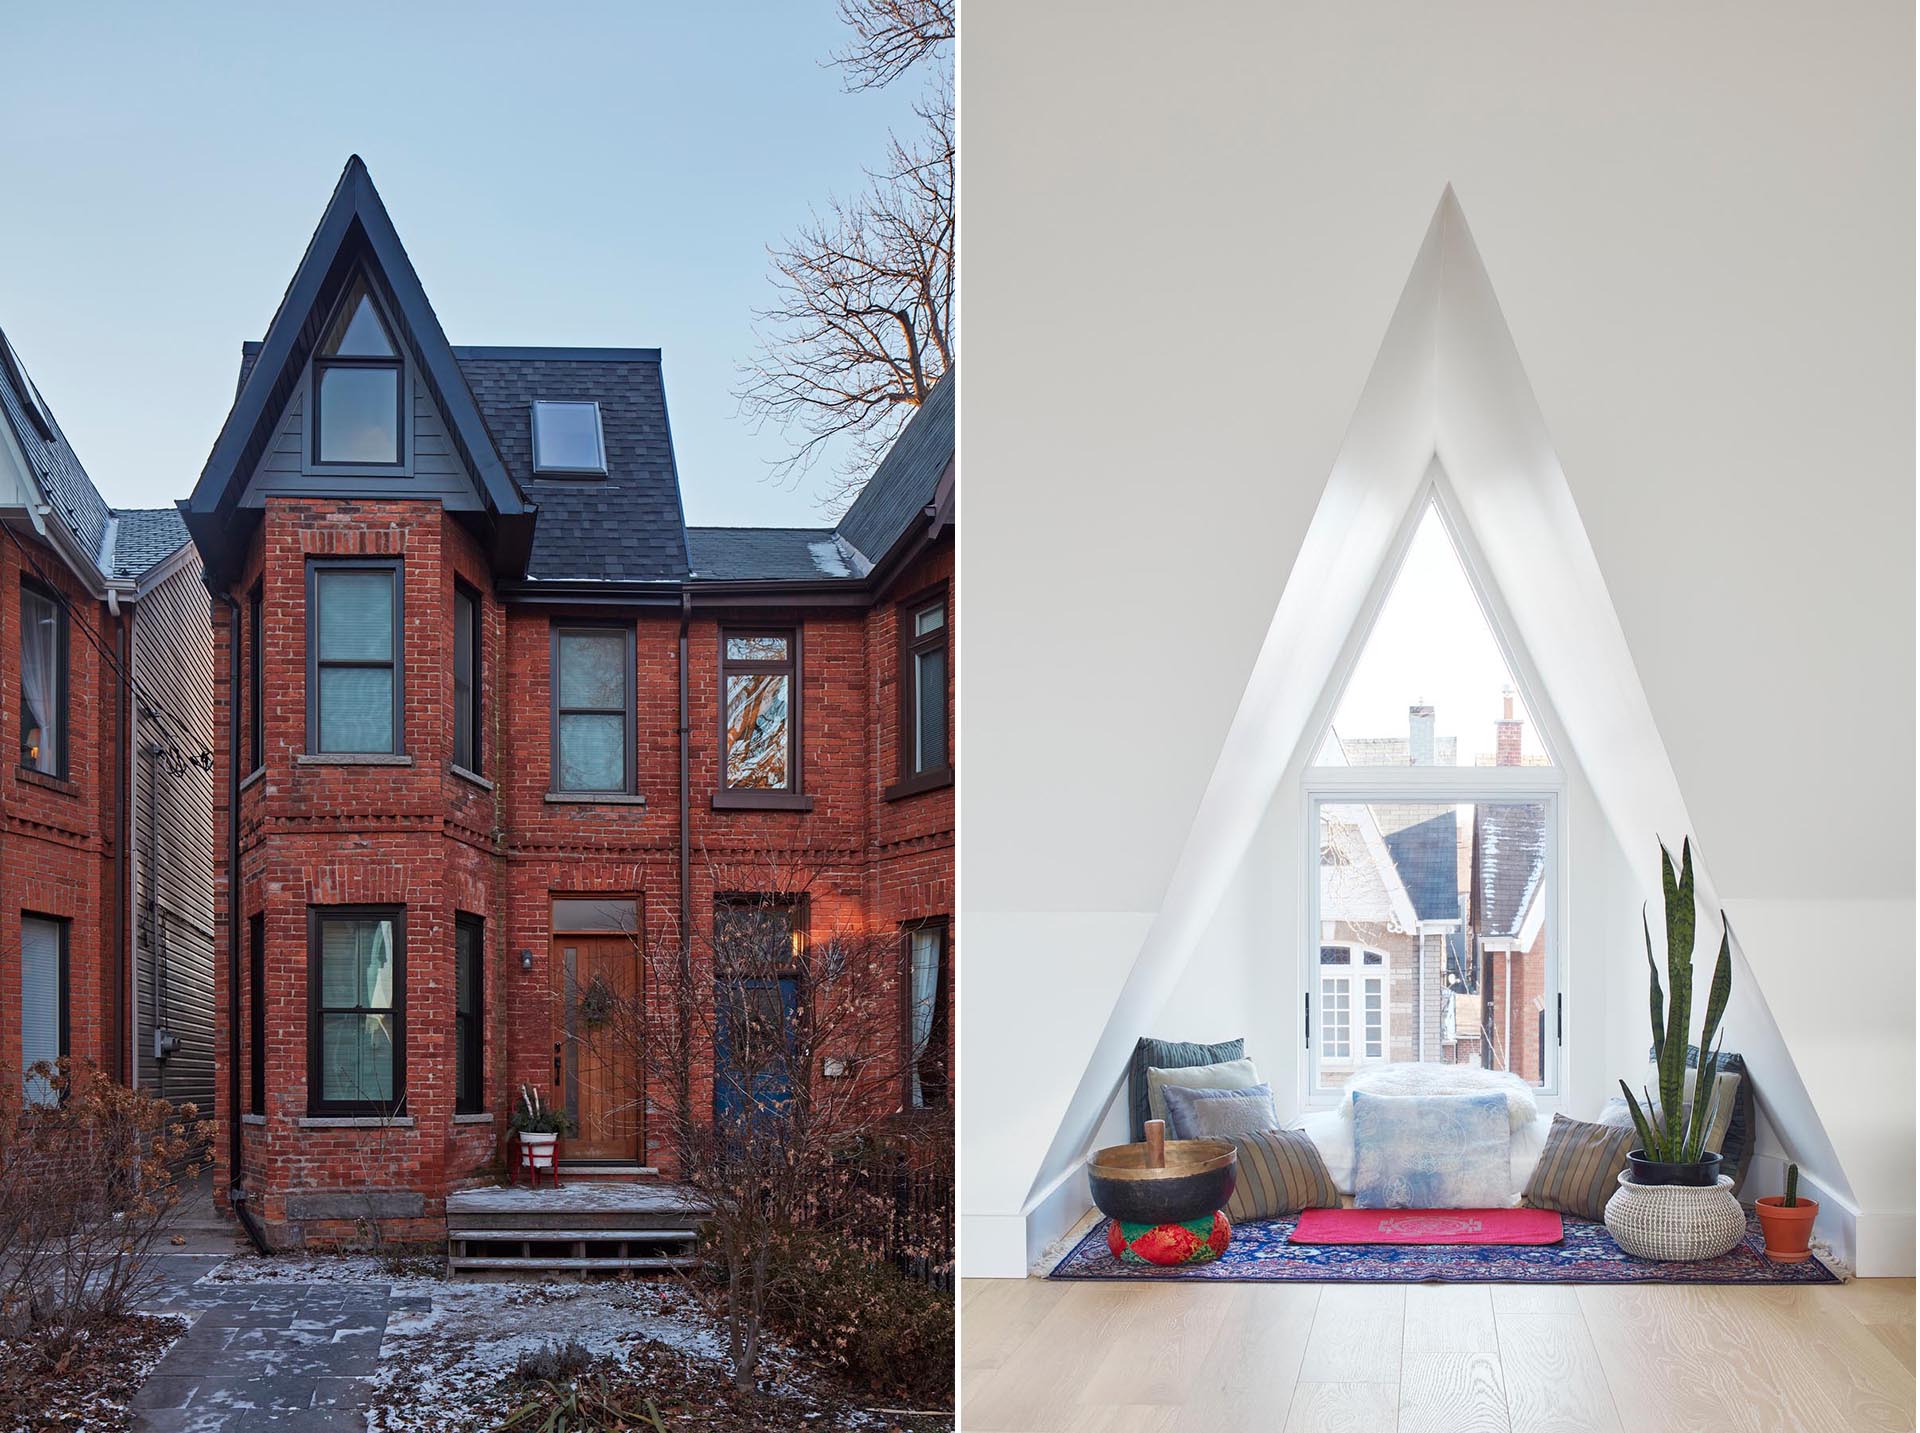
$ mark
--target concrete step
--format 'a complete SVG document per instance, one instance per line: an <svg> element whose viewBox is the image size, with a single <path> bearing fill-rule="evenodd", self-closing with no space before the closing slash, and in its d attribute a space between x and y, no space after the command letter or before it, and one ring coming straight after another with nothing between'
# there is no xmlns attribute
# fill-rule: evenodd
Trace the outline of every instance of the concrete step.
<svg viewBox="0 0 1920 1433"><path fill-rule="evenodd" d="M592 1273L644 1272L689 1269L699 1267L699 1258L691 1256L654 1256L623 1258L588 1258L540 1256L523 1258L458 1257L449 1259L449 1271L456 1274L464 1272L569 1272Z"/></svg>
<svg viewBox="0 0 1920 1433"><path fill-rule="evenodd" d="M491 1228L475 1227L449 1228L449 1241L506 1242L550 1242L572 1240L652 1242L694 1242L698 1231L682 1228L550 1228L538 1226L527 1226L520 1228Z"/></svg>

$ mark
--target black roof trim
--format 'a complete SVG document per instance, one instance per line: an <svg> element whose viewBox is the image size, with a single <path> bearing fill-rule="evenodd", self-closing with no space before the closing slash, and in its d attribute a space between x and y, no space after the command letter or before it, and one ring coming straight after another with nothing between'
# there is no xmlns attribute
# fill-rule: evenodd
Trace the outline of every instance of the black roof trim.
<svg viewBox="0 0 1920 1433"><path fill-rule="evenodd" d="M239 490L261 454L317 334L318 311L349 263L364 262L372 269L419 364L422 375L490 509L500 518L530 518L533 508L501 460L461 368L362 160L351 156L268 329L191 497L180 507L211 569L217 568L221 531L237 505ZM529 539L516 534L502 544L510 562L516 548L522 561Z"/></svg>

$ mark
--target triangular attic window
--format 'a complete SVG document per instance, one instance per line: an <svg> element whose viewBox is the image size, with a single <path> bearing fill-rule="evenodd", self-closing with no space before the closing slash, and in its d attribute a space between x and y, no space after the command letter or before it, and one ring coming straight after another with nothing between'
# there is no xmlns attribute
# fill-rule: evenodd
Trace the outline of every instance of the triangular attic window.
<svg viewBox="0 0 1920 1433"><path fill-rule="evenodd" d="M1548 766L1553 765L1439 511L1429 503L1343 692L1315 761L1320 766L1436 766L1445 767Z"/></svg>
<svg viewBox="0 0 1920 1433"><path fill-rule="evenodd" d="M320 352L328 357L395 358L397 354L370 294L364 278L356 278Z"/></svg>

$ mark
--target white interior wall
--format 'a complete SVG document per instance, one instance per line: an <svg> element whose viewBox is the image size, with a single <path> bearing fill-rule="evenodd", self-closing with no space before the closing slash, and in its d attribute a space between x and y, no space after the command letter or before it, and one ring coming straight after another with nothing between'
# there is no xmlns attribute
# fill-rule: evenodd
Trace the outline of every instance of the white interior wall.
<svg viewBox="0 0 1920 1433"><path fill-rule="evenodd" d="M1779 1047L1757 1084L1790 1149L1872 1219L1893 1225L1912 1210L1913 719L1912 10L1897 3L1543 7L1510 0L1338 7L1244 2L1195 13L1142 3L1108 6L1098 27L1070 8L985 3L969 6L965 41L970 392L960 431L969 473L968 567L981 573L965 635L964 915L1000 917L1001 950L974 939L962 996L967 1052L1016 1004L1057 1012L1019 1098L1074 1117L1069 1145L1095 1129L1110 1097L1120 1041L1198 990L1168 970L1132 989L1125 959L1091 965L1030 934L1052 922L1126 922L1140 943L1187 852L1221 888L1179 945L1206 945L1244 846L1193 855L1194 826L1271 620L1345 444L1434 195L1451 180L1469 207L1539 414L1522 451L1481 442L1462 407L1441 451L1456 470L1473 454L1488 498L1555 457L1591 552L1581 579L1604 592L1654 740L1646 763L1618 738L1633 716L1569 677L1588 714L1581 753L1666 774L1620 800L1596 773L1596 793L1633 858L1621 875L1647 889L1646 830L1692 831L1744 943L1737 1023ZM963 1213L1004 1219L1059 1176L1027 1118L983 1097L970 1059L963 1096ZM1036 713L1063 712L1143 662L1147 676L1078 730L1074 762L1031 736ZM1536 657L1581 660L1552 592L1509 592ZM1637 1060L1645 985L1625 977L1602 997ZM1868 992L1876 1053L1860 1058L1860 1003L1809 995L1810 963L1832 990ZM1613 906L1611 950L1633 967L1638 898ZM1831 781L1836 752L1870 765L1872 779ZM996 1167L997 1203L974 1203L978 1163ZM1864 1068L1887 1081L1872 1101L1844 1092ZM1528 534L1513 534L1499 565L1524 572ZM963 1244L969 1272L1015 1272L1022 1261L977 1260ZM1062 333L1095 362L1062 364Z"/></svg>

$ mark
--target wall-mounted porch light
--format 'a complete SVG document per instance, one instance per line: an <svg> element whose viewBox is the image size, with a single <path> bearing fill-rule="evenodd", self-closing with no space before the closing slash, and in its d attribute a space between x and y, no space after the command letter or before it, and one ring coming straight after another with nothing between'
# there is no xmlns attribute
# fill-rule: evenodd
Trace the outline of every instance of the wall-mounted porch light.
<svg viewBox="0 0 1920 1433"><path fill-rule="evenodd" d="M533 971L534 961L533 951L529 948L523 948L520 953L520 961L523 971L528 972Z"/></svg>

